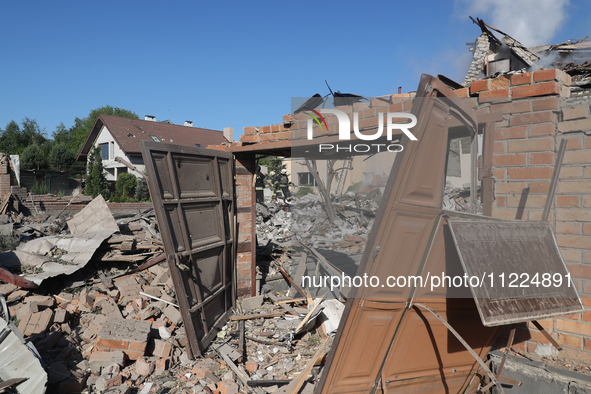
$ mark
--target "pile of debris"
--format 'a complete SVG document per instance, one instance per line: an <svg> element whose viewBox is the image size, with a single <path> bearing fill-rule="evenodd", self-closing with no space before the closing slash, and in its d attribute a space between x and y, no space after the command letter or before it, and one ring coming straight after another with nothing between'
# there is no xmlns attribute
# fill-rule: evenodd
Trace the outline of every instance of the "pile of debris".
<svg viewBox="0 0 591 394"><path fill-rule="evenodd" d="M97 277L91 284L54 295L38 295L9 284L0 285L0 295L5 296L9 306L9 313L18 330L38 351L47 370L48 392L73 393L129 393L132 387L147 390L142 392L159 392L166 387L169 393L205 393L272 392L295 381L299 375L304 374L300 385L304 386L308 372L317 378L318 370L313 367L323 363L331 341L329 334L334 334L344 306L337 300L302 298L281 300L277 294L269 294L267 304L262 296L243 300L240 314L233 316L206 351L204 359L190 360L185 349L187 341L167 270L161 263L140 272L115 279L109 288ZM0 370L0 378L6 378ZM302 307L308 303L309 309Z"/></svg>
<svg viewBox="0 0 591 394"><path fill-rule="evenodd" d="M341 196L333 197L333 206L337 215L336 221L330 222L320 195L310 194L297 198L289 205L270 202L266 204L257 204L257 243L260 248L265 248L271 243L281 248L289 247L295 242L302 242L315 248L328 249L347 254L356 254L362 252L376 214L378 209L380 193L362 194L350 192Z"/></svg>
<svg viewBox="0 0 591 394"><path fill-rule="evenodd" d="M467 184L460 188L454 188L448 183L445 188L443 202L443 209L469 213L471 212L470 205L470 185ZM476 201L476 214L483 215L483 210L482 201L478 198ZM478 189L478 193L480 193L480 189Z"/></svg>
<svg viewBox="0 0 591 394"><path fill-rule="evenodd" d="M281 389L296 390L303 387L306 392L313 386L307 381L310 376L317 378L344 308L341 301L312 297L308 291L300 289L301 298L272 293L243 300L236 313L203 353L204 357L191 361L187 348L188 343L169 270L164 260L160 238L153 214L145 213L115 221L101 197L69 220L54 219L41 215L12 223L12 232L25 241L13 251L0 254L0 264L8 275L6 281L0 281L0 299L5 299L6 308L0 313L0 343L18 351L2 354L7 361L0 369L0 387L10 387L24 393L38 393L43 385L51 393L125 393L135 392L202 393L274 392ZM80 239L95 242L72 248L67 245L80 243ZM292 213L273 207L289 218Z"/></svg>
<svg viewBox="0 0 591 394"><path fill-rule="evenodd" d="M173 347L182 347L186 338L181 327L181 316L176 307L171 281L166 268L156 265L142 272L113 279L97 276L81 286L66 289L58 294L40 294L9 284L0 285L0 295L6 297L9 313L21 334L36 347L47 367L49 392L80 392L88 385L101 392L111 387L121 385L124 380L138 380L139 365L133 365L125 369L127 360L139 360L147 353L156 356L163 360L183 355L170 353ZM148 341L152 329L158 331L157 337ZM160 361L160 369L167 367L167 361Z"/></svg>
<svg viewBox="0 0 591 394"><path fill-rule="evenodd" d="M140 263L151 257L162 253L163 248L153 214L146 213L115 221L104 199L100 195L80 212L68 221L60 218L50 219L44 214L38 214L30 220L21 220L20 223L13 222L3 225L3 240L17 243L21 240L25 241L14 250L0 254L0 278L22 287L29 288L39 286L44 280L62 275L69 275L84 268L91 260L95 262L111 262Z"/></svg>

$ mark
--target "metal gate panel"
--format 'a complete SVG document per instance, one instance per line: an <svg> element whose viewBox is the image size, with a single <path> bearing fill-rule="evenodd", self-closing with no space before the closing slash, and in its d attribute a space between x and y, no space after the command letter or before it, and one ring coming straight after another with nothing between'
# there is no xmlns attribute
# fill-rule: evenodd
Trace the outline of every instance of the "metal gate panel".
<svg viewBox="0 0 591 394"><path fill-rule="evenodd" d="M449 109L440 102L432 99L418 98L423 101L421 111L430 116L420 118L419 125L423 130L429 130L428 137L422 139L418 137L419 141L410 143L418 145L412 152L405 153L405 155L413 155L412 164L406 167L406 172L399 177L401 182L398 200L401 204L415 205L439 209L443 191L443 177L441 171L433 170L440 165L444 167L446 160L446 150L440 148L447 145L447 131L446 124L449 118ZM404 148L410 150L411 145Z"/></svg>
<svg viewBox="0 0 591 394"><path fill-rule="evenodd" d="M488 352L500 328L483 326L528 320L551 315L573 313L583 311L575 289L548 294L541 298L521 297L500 292L497 299L488 299L489 293L474 293L474 298L460 298L472 295L469 289L455 289L451 285L432 292L414 288L405 291L395 288L357 288L349 298L321 380L316 389L318 393L368 393L382 392L413 393L420 392L441 393L464 392L479 365L448 329L445 324L455 328L472 349L481 357ZM464 273L473 276L489 267L517 268L527 250L535 249L529 257L538 256L531 261L545 261L537 266L565 276L568 272L561 259L549 225L536 223L539 230L511 231L503 242L491 243L486 231L477 231L469 226L507 225L509 221L441 211L449 120L452 114L475 135L478 125L475 112L461 103L446 98L455 94L435 78L423 74L411 112L417 116L417 126L412 130L418 141L410 142L406 137L402 138L403 150L396 157L357 275L416 275L424 277L430 273L445 273L462 277ZM456 232L456 245L450 231L454 216L471 220L464 231ZM444 317L445 323L416 307L420 305ZM382 309L368 313L366 308L378 300ZM499 253L495 250L508 242L516 242ZM473 171L471 182L471 193L477 189ZM474 154L471 168L476 169ZM518 257L509 262L509 255ZM420 250L406 251L402 248Z"/></svg>
<svg viewBox="0 0 591 394"><path fill-rule="evenodd" d="M390 353L384 367L384 377L388 387L397 385L404 381L412 379L424 379L428 381L434 376L440 376L441 392L447 386L448 392L460 392L469 377L469 373L475 367L474 359L465 350L463 346L434 315L412 307L407 313L399 328ZM420 301L428 305L439 313L442 317L453 325L476 353L483 357L498 333L498 328L486 328L482 326L479 317L474 311L474 301L470 299L451 299L440 300L426 299Z"/></svg>
<svg viewBox="0 0 591 394"><path fill-rule="evenodd" d="M447 125L452 105L477 127L471 111L448 101L436 100L435 96L441 91L451 92L435 78L423 75L417 93L421 98L415 98L412 111L417 117L417 125L412 131L419 141L409 141L407 137L402 138L403 152L397 155L384 194L383 198L358 270L358 275L368 274L393 275L404 272L420 275L437 231L441 225L440 214L444 180L448 131ZM408 341L409 335L419 327L411 324L401 327L406 318L416 312L407 308L410 292L394 288L385 287L381 288L357 288L348 300L326 367L316 391L326 393L351 392L371 392L384 383L385 374L395 374L392 359L397 356L397 349L393 347L394 341ZM363 341L358 337L367 337L367 328L358 320L363 319L365 305L376 300L392 305L380 311L373 320L388 323L381 330L384 336L376 335L375 340ZM442 379L440 370L426 367L420 381L409 385L409 392L415 392L429 380L440 386L451 384ZM451 387L438 391L445 392L464 385L467 377L465 370ZM364 360L362 377L354 374L360 360ZM421 352L413 352L412 357L423 359ZM416 319L409 318L416 323Z"/></svg>
<svg viewBox="0 0 591 394"><path fill-rule="evenodd" d="M544 222L490 222L449 220L449 226L462 264L467 275L485 279L480 287L469 287L474 296L483 323L488 326L517 323L571 313L583 312L584 308L568 271L559 251L550 223Z"/></svg>
<svg viewBox="0 0 591 394"><path fill-rule="evenodd" d="M150 192L161 232L169 266L188 339L188 350L191 356L200 355L227 320L235 299L233 262L234 222L233 163L231 154L219 151L153 142L142 142L142 152L148 175Z"/></svg>
<svg viewBox="0 0 591 394"><path fill-rule="evenodd" d="M404 303L389 303L365 302L355 319L355 324L350 328L352 332L363 332L365 335L356 335L339 350L339 354L345 354L349 362L340 364L334 368L340 379L337 387L345 387L349 389L357 388L362 390L372 386L375 379L375 372L386 355L388 347L396 326L394 322L399 320L405 305ZM376 349L376 353L366 352L367 348Z"/></svg>

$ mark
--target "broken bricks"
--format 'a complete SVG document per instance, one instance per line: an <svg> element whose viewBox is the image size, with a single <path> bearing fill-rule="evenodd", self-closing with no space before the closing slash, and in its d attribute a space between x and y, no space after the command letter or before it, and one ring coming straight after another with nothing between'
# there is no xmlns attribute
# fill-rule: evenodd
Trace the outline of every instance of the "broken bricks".
<svg viewBox="0 0 591 394"><path fill-rule="evenodd" d="M145 321L130 319L110 318L106 318L98 334L95 346L100 351L105 351L120 350L124 352L130 360L136 360L144 355L150 332L151 323Z"/></svg>

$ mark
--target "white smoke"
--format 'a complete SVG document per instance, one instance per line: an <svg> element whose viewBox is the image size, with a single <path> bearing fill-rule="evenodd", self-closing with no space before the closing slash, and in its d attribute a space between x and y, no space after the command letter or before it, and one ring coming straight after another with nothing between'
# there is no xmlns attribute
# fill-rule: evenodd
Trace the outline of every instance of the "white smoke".
<svg viewBox="0 0 591 394"><path fill-rule="evenodd" d="M490 25L504 32L520 42L527 47L550 44L555 34L567 18L566 11L569 0L459 0L456 2L457 10L461 13L478 17Z"/></svg>

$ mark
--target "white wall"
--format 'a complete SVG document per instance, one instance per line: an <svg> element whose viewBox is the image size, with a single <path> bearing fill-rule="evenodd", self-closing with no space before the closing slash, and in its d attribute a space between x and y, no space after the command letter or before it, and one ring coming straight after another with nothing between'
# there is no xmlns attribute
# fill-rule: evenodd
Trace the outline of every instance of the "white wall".
<svg viewBox="0 0 591 394"><path fill-rule="evenodd" d="M132 160L124 153L107 128L103 125L92 147L97 147L102 144L107 143L109 144L109 160L103 160L103 165L105 170L105 174L108 181L116 181L118 174L126 171L134 175L139 178L141 175L135 171L127 170L126 166L114 160L116 157L120 157L129 162ZM134 165L141 171L145 171L145 167L143 163L140 165Z"/></svg>

